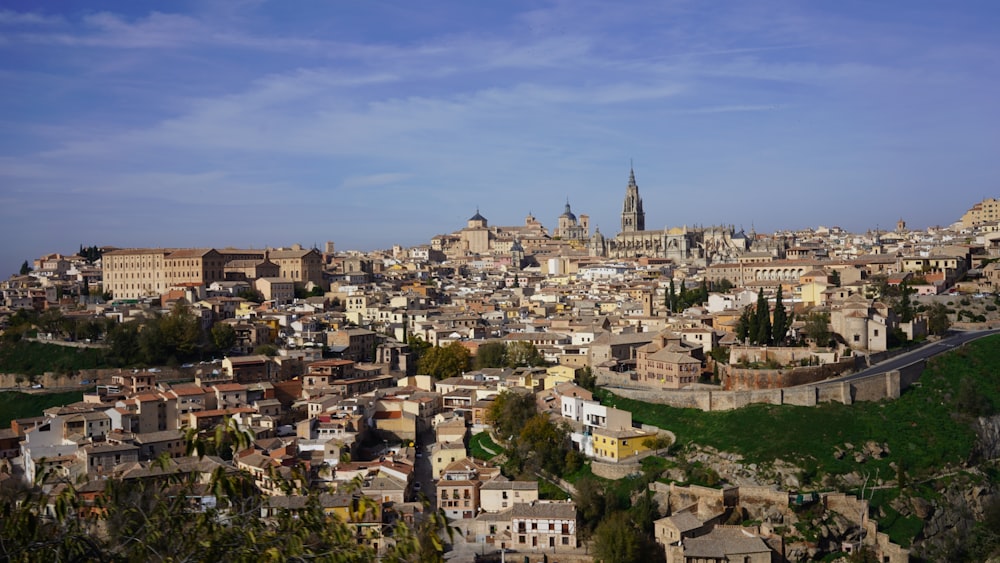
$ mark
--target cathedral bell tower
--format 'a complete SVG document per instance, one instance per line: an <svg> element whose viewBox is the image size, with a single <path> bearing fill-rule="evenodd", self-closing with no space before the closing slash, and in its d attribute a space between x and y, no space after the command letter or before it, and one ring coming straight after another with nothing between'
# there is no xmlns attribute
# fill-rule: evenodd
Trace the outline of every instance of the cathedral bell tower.
<svg viewBox="0 0 1000 563"><path fill-rule="evenodd" d="M634 175L634 170L630 168L629 180L623 205L623 209L621 217L621 232L636 232L645 230L645 216L640 195L639 196L638 188Z"/></svg>

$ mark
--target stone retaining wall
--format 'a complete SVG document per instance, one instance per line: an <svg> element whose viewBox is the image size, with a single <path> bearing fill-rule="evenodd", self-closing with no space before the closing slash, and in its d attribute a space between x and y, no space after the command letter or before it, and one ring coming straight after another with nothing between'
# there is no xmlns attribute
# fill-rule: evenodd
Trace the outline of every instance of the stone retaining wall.
<svg viewBox="0 0 1000 563"><path fill-rule="evenodd" d="M900 369L850 381L819 382L814 384L788 388L741 391L728 391L717 389L673 390L654 390L619 387L609 387L609 391L621 397L679 408L695 408L707 412L733 410L753 404L812 406L825 402L838 402L851 405L856 401L875 401L898 398L901 392L910 386L917 380L925 365L925 361L918 361Z"/></svg>

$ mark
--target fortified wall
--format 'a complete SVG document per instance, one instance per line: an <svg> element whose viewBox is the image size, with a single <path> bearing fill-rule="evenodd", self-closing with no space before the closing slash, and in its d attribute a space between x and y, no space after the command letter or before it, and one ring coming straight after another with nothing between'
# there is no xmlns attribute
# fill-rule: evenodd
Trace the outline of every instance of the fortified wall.
<svg viewBox="0 0 1000 563"><path fill-rule="evenodd" d="M732 410L755 404L812 406L826 402L839 402L845 404L852 404L857 401L875 401L898 398L902 392L918 380L926 363L923 359L896 370L847 381L824 381L793 387L773 389L730 391L719 388L684 390L653 390L629 387L619 380L619 385L609 385L609 390L620 397L679 408L693 408L708 412Z"/></svg>

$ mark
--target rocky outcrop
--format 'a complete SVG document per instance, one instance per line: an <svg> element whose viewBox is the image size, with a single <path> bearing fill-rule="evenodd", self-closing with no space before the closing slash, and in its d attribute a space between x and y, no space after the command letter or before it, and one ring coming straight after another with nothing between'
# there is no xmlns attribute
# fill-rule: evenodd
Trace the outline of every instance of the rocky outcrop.
<svg viewBox="0 0 1000 563"><path fill-rule="evenodd" d="M975 453L978 459L989 460L1000 458L1000 415L996 415L989 417L979 417L974 426L974 429L978 437Z"/></svg>

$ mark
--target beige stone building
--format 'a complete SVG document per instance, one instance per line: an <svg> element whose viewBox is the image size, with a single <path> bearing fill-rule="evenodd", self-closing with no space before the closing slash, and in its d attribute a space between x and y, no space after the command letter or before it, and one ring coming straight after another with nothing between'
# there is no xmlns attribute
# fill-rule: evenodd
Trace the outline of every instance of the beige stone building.
<svg viewBox="0 0 1000 563"><path fill-rule="evenodd" d="M148 248L123 249L106 252L102 258L104 290L111 292L115 299L134 299L159 296L170 288L185 284L202 284L206 286L230 278L280 277L301 285L311 283L322 284L322 255L315 249L307 250L295 245L288 249L260 250L195 248L195 249Z"/></svg>
<svg viewBox="0 0 1000 563"><path fill-rule="evenodd" d="M220 254L212 249L123 249L105 253L102 259L102 263L105 291L111 292L115 299L135 299L158 296L172 287L182 284L208 284L224 280L224 262Z"/></svg>
<svg viewBox="0 0 1000 563"><path fill-rule="evenodd" d="M255 280L255 287L261 294L266 301L272 301L276 304L284 304L291 303L295 297L295 291L294 282L288 279L277 277L263 277Z"/></svg>
<svg viewBox="0 0 1000 563"><path fill-rule="evenodd" d="M965 228L971 228L989 222L1000 221L1000 199L994 198L987 198L982 201L972 206L961 218L961 225Z"/></svg>

